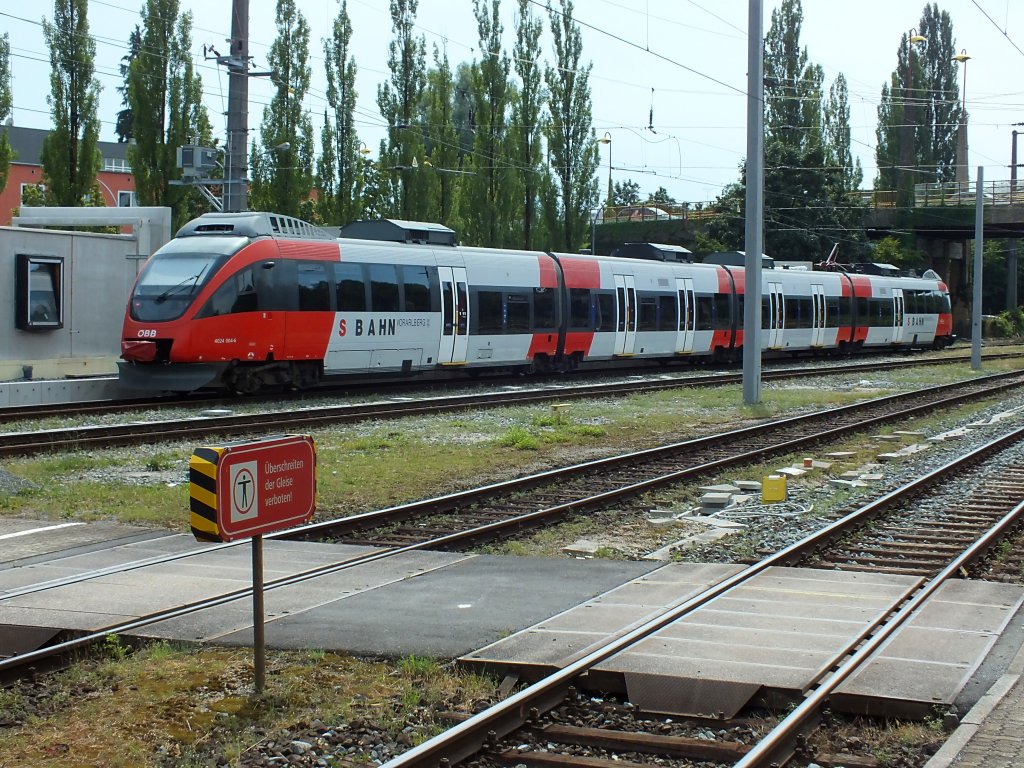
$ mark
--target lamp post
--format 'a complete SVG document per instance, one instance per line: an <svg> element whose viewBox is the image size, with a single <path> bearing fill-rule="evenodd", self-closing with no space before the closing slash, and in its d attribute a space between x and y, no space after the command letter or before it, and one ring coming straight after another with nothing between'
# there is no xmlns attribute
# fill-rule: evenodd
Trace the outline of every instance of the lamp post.
<svg viewBox="0 0 1024 768"><path fill-rule="evenodd" d="M956 180L961 187L960 191L964 193L963 185L968 183L967 169L968 157L967 126L966 99L966 84L967 62L971 57L966 54L966 50L962 49L960 53L951 58L962 65L963 73L962 106L958 125L956 171Z"/></svg>
<svg viewBox="0 0 1024 768"><path fill-rule="evenodd" d="M612 202L613 192L611 175L612 169L612 161L611 148L612 138L609 132L605 132L603 136L596 141L607 146L608 150L608 184L606 202L606 206L611 206Z"/></svg>
<svg viewBox="0 0 1024 768"><path fill-rule="evenodd" d="M900 197L900 202L909 206L913 202L914 184L913 170L916 165L915 126L915 98L913 94L914 56L914 45L927 42L926 38L918 34L917 28L911 28L907 34L907 75L904 87L904 113L900 157L901 172Z"/></svg>

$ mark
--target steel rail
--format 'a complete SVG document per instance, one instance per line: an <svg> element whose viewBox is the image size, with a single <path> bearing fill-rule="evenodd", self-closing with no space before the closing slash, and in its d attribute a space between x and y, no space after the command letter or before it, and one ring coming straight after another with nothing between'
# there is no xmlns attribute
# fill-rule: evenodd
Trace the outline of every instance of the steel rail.
<svg viewBox="0 0 1024 768"><path fill-rule="evenodd" d="M265 539L304 540L361 530L427 513L448 511L492 497L512 494L579 475L600 474L621 465L637 465L666 454L690 451L720 443L734 442L745 437L778 431L844 413L852 413L881 404L892 403L924 394L940 394L946 389L960 387L961 383L933 387L852 404L835 409L779 419L727 432L554 469L477 488L331 520L313 523L265 535ZM849 432L849 427L838 427L804 437L775 443L770 451L762 448L681 469L607 491L440 537L428 538L422 546L446 547L489 537L507 530L522 528L574 511L599 506L624 496L632 496L662 485L678 482L694 475L796 449L807 443ZM199 550L157 556L23 587L0 594L0 601L105 576L205 554L220 549L242 545L246 541L210 545ZM934 408L936 404L931 402L894 414L885 414L860 420L858 429ZM1006 373L973 380L971 384L992 379L1005 382L979 394L984 396L1015 385L1005 383ZM980 397L978 392L967 392L956 397L961 400Z"/></svg>
<svg viewBox="0 0 1024 768"><path fill-rule="evenodd" d="M787 751L791 742L824 705L838 686L864 665L877 650L925 604L946 581L959 574L960 570L981 556L1008 530L1024 517L1024 501L1007 513L972 544L945 567L941 572L919 587L902 608L876 632L863 638L864 642L847 661L837 668L822 682L785 718L740 760L733 768L761 768L772 764L781 751ZM1024 438L1024 429L1020 429L972 452L986 456L993 451Z"/></svg>
<svg viewBox="0 0 1024 768"><path fill-rule="evenodd" d="M64 642L0 660L0 673L49 657L68 652L98 641L111 634L120 634L244 598L252 597L252 587L248 587L154 613L124 622L117 623ZM520 527L524 523L559 511L567 505L560 505L545 510L537 511L497 524L491 523L451 534L363 555L355 558L310 569L268 582L264 586L265 590L277 589L343 570L401 554L428 548L440 548L489 535L495 530L495 526L506 527ZM722 581L719 585L732 585L738 576L748 574L744 579L749 578L771 565L785 562L785 558L798 551L798 544L809 546L828 537L845 520L852 519L852 515L783 550L766 560L752 566L733 577ZM288 535L322 529L330 522L310 525L275 535L283 538ZM775 426L822 415L820 413L788 418L775 423ZM604 493L584 500L584 503L594 504L604 499L620 495ZM569 468L569 471L577 470L579 466L602 466L610 460L604 459ZM194 554L202 554L218 548L238 545L245 542L236 542L206 548ZM683 605L691 605L690 611L707 601L698 596ZM891 492L864 509L871 508L895 496L897 492ZM657 623L652 632L681 615L671 612L671 617ZM876 399L881 402L907 397L905 393ZM671 472L669 476L676 480L690 472ZM649 481L629 487L635 493L637 488L649 487ZM915 407L913 411L935 407L935 403ZM760 425L736 431L741 432L765 427ZM921 390L925 392L944 389L940 386ZM502 485L514 485L519 481L486 487L492 489ZM923 480L910 484L908 488L919 487ZM420 506L428 502L417 502L405 508ZM639 453L659 452L665 449L658 448ZM465 492L441 498L446 499L472 492ZM1011 384L1001 384L994 389L1003 389ZM752 455L763 455L766 451L754 451ZM856 408L865 404L855 404L844 408ZM175 559L182 557L180 553L168 558ZM780 448L790 447L788 443L781 443ZM383 510L380 514L392 512L396 507L389 510ZM716 592L706 599L711 599L720 593ZM630 633L623 638L632 638L634 633ZM721 462L712 462L709 466L716 466ZM553 474L549 472L538 476L547 476ZM98 572L89 576L94 577L101 574ZM862 424L867 424L874 420L867 420ZM639 454L627 454L627 458ZM619 461L623 461L625 457L618 457ZM994 378L1001 378L1006 375L999 375ZM924 478L931 478L932 473ZM364 513L370 515L378 513Z"/></svg>
<svg viewBox="0 0 1024 768"><path fill-rule="evenodd" d="M198 394L184 398L167 395L43 404L22 404L11 406L0 406L0 424L17 421L91 414L101 415L145 408L167 409L177 407L211 407L217 405L254 404L279 401L280 397L234 398ZM522 385L522 378L504 377L489 377L485 379L448 380L421 378L413 380L395 379L372 382L329 382L316 389L287 394L296 396L300 399L319 397L341 392L347 393L369 390L378 392L382 383L395 392L424 387L448 385L464 386L479 385L501 386L513 382ZM928 357L903 361L850 362L802 370L804 376L810 370L826 375L834 371L853 373L892 369L890 368L957 364L969 361L969 356ZM629 369L599 369L576 372L572 375L630 375ZM766 368L763 375L767 377L798 375L790 367ZM1022 357L1024 353L994 353L984 356L985 360L1012 359ZM637 370L639 375L657 370L659 375L665 375L665 370L647 367ZM533 380L541 385L547 379L540 377ZM672 370L673 374L686 374L681 370ZM725 374L738 380L738 374ZM566 376L560 376L555 380L564 381Z"/></svg>
<svg viewBox="0 0 1024 768"><path fill-rule="evenodd" d="M602 396L618 396L675 389L732 385L741 382L741 374L713 374L641 381L588 384L571 388L534 388L510 392L431 396L412 401L387 400L373 403L310 408L259 414L215 416L114 425L99 425L61 428L30 432L0 433L0 456L32 455L53 450L132 445L189 438L196 439L211 436L235 436L284 428L294 431L327 423L342 423L371 418L399 418L430 413L458 411L471 407L498 407L580 399ZM856 364L810 370L815 376L891 369L892 362ZM808 369L786 368L763 373L764 380L797 378L809 375ZM947 364L946 359L935 358L907 364L912 367L921 364Z"/></svg>
<svg viewBox="0 0 1024 768"><path fill-rule="evenodd" d="M578 675L757 575L770 567L787 564L813 550L826 541L874 513L881 507L932 485L944 474L989 455L996 444L1004 446L1024 439L1024 429L1019 429L986 446L975 450L911 482L765 559L711 586L705 591L590 653L540 681L383 764L380 768L433 768L458 762L479 751L488 739L493 739L492 731L500 738L523 726L532 715L530 710L541 709L544 702L559 698ZM983 540L987 546L1014 521L1009 513ZM806 702L789 716L802 725L813 713L813 706ZM753 751L733 768L763 766L764 762L751 762ZM964 554L942 572L947 576L968 560ZM897 615L902 623L911 611L904 607ZM856 652L855 657L862 662L870 652ZM864 647L874 650L881 644L880 640ZM848 672L834 682L836 686L848 676ZM983 548L980 543L970 550L976 553ZM937 587L932 587L924 594L929 597ZM1023 503L1014 511L1017 515L1024 507ZM918 606L924 600L916 600L913 605Z"/></svg>

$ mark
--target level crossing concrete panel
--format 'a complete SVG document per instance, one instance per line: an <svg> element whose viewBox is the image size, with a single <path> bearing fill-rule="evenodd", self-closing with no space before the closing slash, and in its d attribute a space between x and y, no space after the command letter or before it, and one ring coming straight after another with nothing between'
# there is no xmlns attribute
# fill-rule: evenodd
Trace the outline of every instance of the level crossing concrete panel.
<svg viewBox="0 0 1024 768"><path fill-rule="evenodd" d="M619 679L633 702L642 708L682 715L733 714L764 688L795 695L808 686L872 623L920 582L917 577L805 569L771 568L735 590L704 605L645 640L598 665L591 674L595 681ZM882 655L846 686L844 703L855 710L869 697L885 696L893 699L952 701L1019 605L1024 589L1006 585L954 582L942 590L935 601L887 646L891 655ZM641 614L650 614L650 605L629 602L646 594L636 583L615 589L594 600L463 657L461 661L494 669L524 667L532 673L563 667L637 624ZM688 564L669 564L637 582L686 583L678 571L709 584L723 576L701 565L699 572ZM895 668L903 663L905 671L896 675ZM607 638L599 637L602 624Z"/></svg>

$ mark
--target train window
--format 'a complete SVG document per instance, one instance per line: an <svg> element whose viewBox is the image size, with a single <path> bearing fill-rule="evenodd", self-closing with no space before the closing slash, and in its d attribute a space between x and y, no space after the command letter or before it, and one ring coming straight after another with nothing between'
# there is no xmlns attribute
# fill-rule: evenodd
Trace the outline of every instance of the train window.
<svg viewBox="0 0 1024 768"><path fill-rule="evenodd" d="M252 311L257 310L257 294L254 282L254 269L251 267L227 278L215 292L196 316L200 318Z"/></svg>
<svg viewBox="0 0 1024 768"><path fill-rule="evenodd" d="M659 295L658 330L671 331L676 330L678 321L677 312L677 297L674 295Z"/></svg>
<svg viewBox="0 0 1024 768"><path fill-rule="evenodd" d="M720 330L728 330L732 328L732 320L730 308L730 295L726 294L716 294L713 299L714 315L713 328Z"/></svg>
<svg viewBox="0 0 1024 768"><path fill-rule="evenodd" d="M426 267L420 266L405 265L401 267L404 287L404 308L406 312L431 312L431 281Z"/></svg>
<svg viewBox="0 0 1024 768"><path fill-rule="evenodd" d="M365 311L367 305L364 279L363 274L363 265L354 263L344 262L333 264L336 289L336 303L337 311Z"/></svg>
<svg viewBox="0 0 1024 768"><path fill-rule="evenodd" d="M454 334L454 309L453 304L454 298L453 283L449 281L443 281L441 287L444 298L442 305L442 332L444 336L450 336Z"/></svg>
<svg viewBox="0 0 1024 768"><path fill-rule="evenodd" d="M473 314L476 333L485 334L501 333L503 329L502 295L499 291L486 291L482 290L475 293L476 307Z"/></svg>
<svg viewBox="0 0 1024 768"><path fill-rule="evenodd" d="M841 297L836 300L838 304L834 312L831 303L829 306L830 315L836 318L836 325L841 326L848 326L853 324L853 297Z"/></svg>
<svg viewBox="0 0 1024 768"><path fill-rule="evenodd" d="M506 299L506 327L509 332L524 332L530 330L530 304L527 296L520 294L507 294Z"/></svg>
<svg viewBox="0 0 1024 768"><path fill-rule="evenodd" d="M867 297L858 297L855 299L856 315L856 323L859 325L871 325L870 310L869 301Z"/></svg>
<svg viewBox="0 0 1024 768"><path fill-rule="evenodd" d="M614 330L615 324L615 302L614 295L610 292L594 293L594 330L599 331L610 331Z"/></svg>
<svg viewBox="0 0 1024 768"><path fill-rule="evenodd" d="M389 264L368 264L367 268L369 275L371 291L371 301L370 308L375 312L395 312L400 311L399 291L395 265Z"/></svg>
<svg viewBox="0 0 1024 768"><path fill-rule="evenodd" d="M575 288L569 289L569 327L573 329L589 329L591 326L591 295L589 289Z"/></svg>
<svg viewBox="0 0 1024 768"><path fill-rule="evenodd" d="M300 311L331 311L331 292L327 272L328 263L324 262L300 262L297 266L298 300L298 307Z"/></svg>
<svg viewBox="0 0 1024 768"><path fill-rule="evenodd" d="M554 288L533 288L534 329L555 329L558 325L556 308L555 293Z"/></svg>
<svg viewBox="0 0 1024 768"><path fill-rule="evenodd" d="M825 307L826 315L824 323L826 327L834 327L840 310L840 301L838 297L825 297Z"/></svg>
<svg viewBox="0 0 1024 768"><path fill-rule="evenodd" d="M456 281L456 328L456 335L467 335L468 331L468 313L469 309L468 305L467 284L461 281Z"/></svg>
<svg viewBox="0 0 1024 768"><path fill-rule="evenodd" d="M637 330L642 331L653 331L657 330L657 300L655 296L642 295L638 298L639 302L638 321Z"/></svg>
<svg viewBox="0 0 1024 768"><path fill-rule="evenodd" d="M771 319L770 296L774 296L774 294L762 294L761 329L767 329L771 328Z"/></svg>
<svg viewBox="0 0 1024 768"><path fill-rule="evenodd" d="M618 332L624 332L626 329L626 304L625 289L622 287L617 287L616 292L617 302Z"/></svg>
<svg viewBox="0 0 1024 768"><path fill-rule="evenodd" d="M16 327L20 330L34 331L55 330L63 327L63 257L42 257L19 254L16 260Z"/></svg>
<svg viewBox="0 0 1024 768"><path fill-rule="evenodd" d="M696 295L696 326L695 330L704 331L713 329L713 320L714 316L713 309L713 298L709 295Z"/></svg>

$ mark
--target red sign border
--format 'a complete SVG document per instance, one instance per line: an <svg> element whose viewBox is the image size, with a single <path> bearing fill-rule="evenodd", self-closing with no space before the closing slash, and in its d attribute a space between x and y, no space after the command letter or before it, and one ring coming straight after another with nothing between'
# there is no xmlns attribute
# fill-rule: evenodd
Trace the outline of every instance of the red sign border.
<svg viewBox="0 0 1024 768"><path fill-rule="evenodd" d="M312 437L307 435L291 435L286 437L229 446L225 447L217 463L216 487L217 491L216 523L220 540L224 542L235 541L285 529L308 521L314 513L316 504L316 452ZM230 524L230 505L229 470L230 466L240 460L246 460L251 453L258 459L265 452L292 446L300 443L308 449L312 488L309 508L300 514L291 514L285 518L269 521L259 522L249 527L238 528Z"/></svg>

